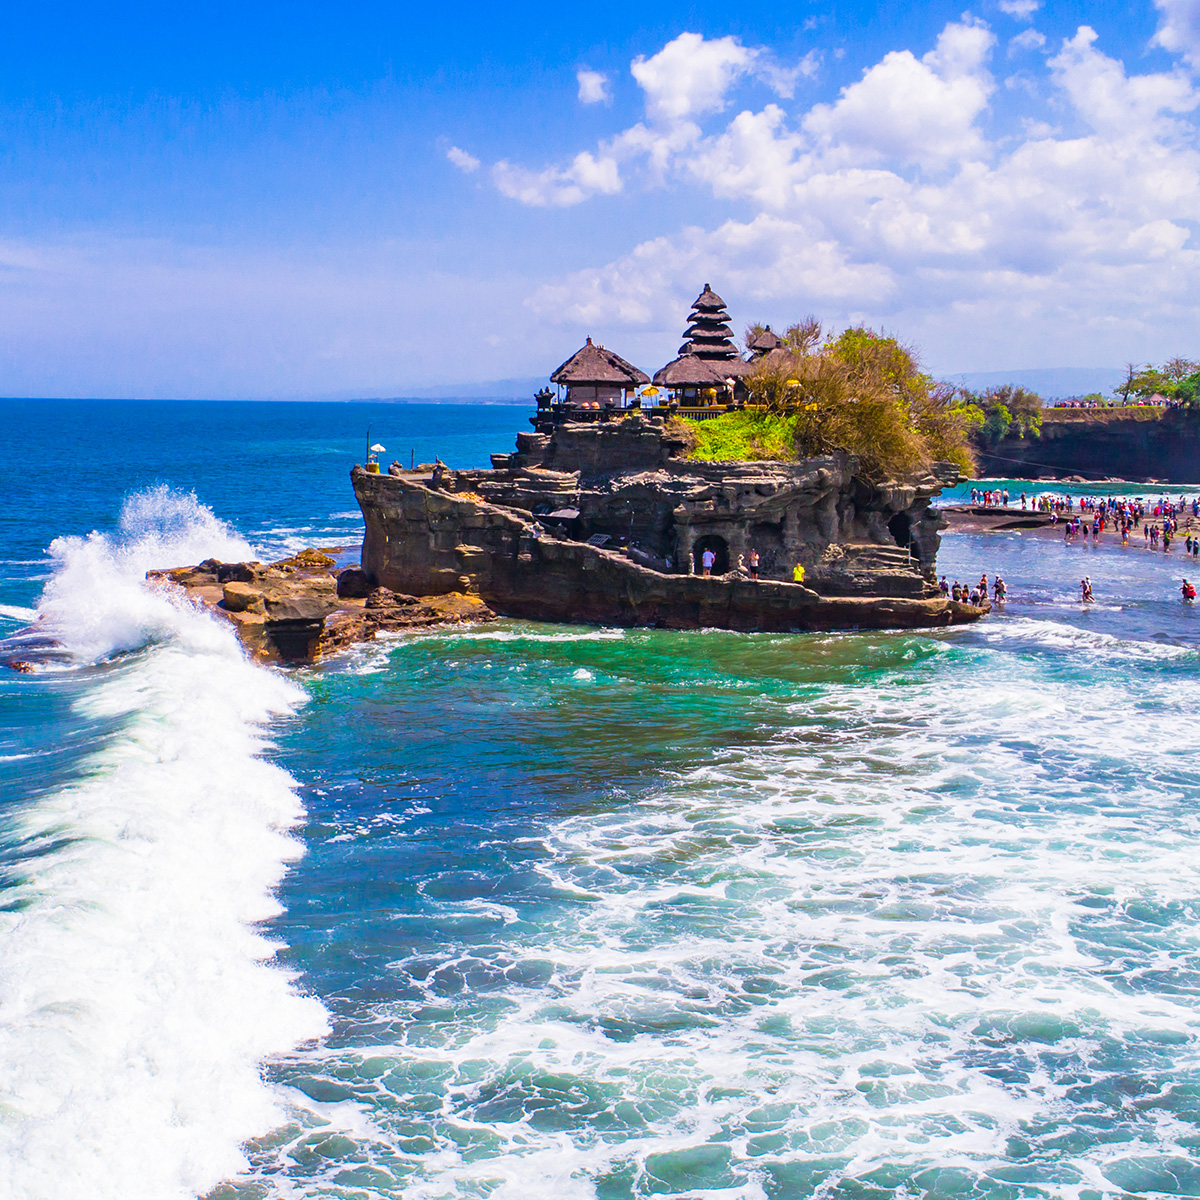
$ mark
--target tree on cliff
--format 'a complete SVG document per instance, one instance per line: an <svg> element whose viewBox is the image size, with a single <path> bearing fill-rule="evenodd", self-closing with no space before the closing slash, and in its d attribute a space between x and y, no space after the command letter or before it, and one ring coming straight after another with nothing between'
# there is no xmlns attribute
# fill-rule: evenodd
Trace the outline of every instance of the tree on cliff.
<svg viewBox="0 0 1200 1200"><path fill-rule="evenodd" d="M821 344L821 324L812 317L791 327L784 336L784 345L759 359L745 379L752 403L764 406L767 417L787 420L796 452L805 457L843 450L858 456L865 477L879 479L922 471L938 460L952 462L968 473L973 469L966 418L951 389L937 383L921 370L915 354L896 340L862 327L851 328Z"/></svg>
<svg viewBox="0 0 1200 1200"><path fill-rule="evenodd" d="M1127 364L1125 380L1113 392L1127 404L1131 399L1145 401L1157 396L1194 408L1200 401L1200 363L1180 357L1175 357L1161 366Z"/></svg>
<svg viewBox="0 0 1200 1200"><path fill-rule="evenodd" d="M1023 438L1041 436L1043 402L1041 396L1021 386L1009 384L989 388L980 393L960 388L956 393L956 403L963 408L971 435L980 442L991 445L1007 436Z"/></svg>

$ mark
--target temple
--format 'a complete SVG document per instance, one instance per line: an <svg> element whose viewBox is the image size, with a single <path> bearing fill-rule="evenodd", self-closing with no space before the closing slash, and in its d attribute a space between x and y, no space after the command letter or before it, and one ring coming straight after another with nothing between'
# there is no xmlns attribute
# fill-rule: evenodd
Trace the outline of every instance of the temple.
<svg viewBox="0 0 1200 1200"><path fill-rule="evenodd" d="M497 613L534 619L751 630L920 627L974 621L986 611L940 595L934 572L943 519L930 502L960 475L953 464L939 464L915 477L874 482L863 477L854 456L841 452L797 461L703 462L689 458L690 432L676 417L705 420L746 403L744 378L765 357L785 351L782 340L768 329L755 329L744 357L738 354L724 301L706 284L691 309L680 353L649 380L647 374L591 339L549 376L556 389L539 392L533 432L518 433L516 452L493 454L491 470L452 470L439 463L408 470L394 462L386 475L356 467L351 476L366 525L361 568L371 585L420 596L463 592L478 596Z"/></svg>
<svg viewBox="0 0 1200 1200"><path fill-rule="evenodd" d="M562 420L605 420L619 410L644 409L652 413L674 413L702 421L747 402L744 378L764 356L784 343L768 329L752 338L745 357L739 354L725 301L706 284L692 305L677 357L660 368L651 379L611 350L595 345L591 339L549 377L557 391L544 390L537 396L538 412L532 423L545 433Z"/></svg>
<svg viewBox="0 0 1200 1200"><path fill-rule="evenodd" d="M570 409L591 410L628 406L637 387L650 383L649 377L616 354L596 344L588 337L585 345L551 374L550 379L560 390L559 402ZM560 395L565 387L565 396Z"/></svg>

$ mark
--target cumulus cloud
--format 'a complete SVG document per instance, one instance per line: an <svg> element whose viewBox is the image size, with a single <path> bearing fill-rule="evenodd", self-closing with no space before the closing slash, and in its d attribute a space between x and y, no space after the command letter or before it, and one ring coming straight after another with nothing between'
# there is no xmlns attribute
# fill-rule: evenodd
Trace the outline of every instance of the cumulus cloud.
<svg viewBox="0 0 1200 1200"><path fill-rule="evenodd" d="M611 95L608 78L605 74L584 68L577 71L578 95L579 102L586 104L607 103L612 99Z"/></svg>
<svg viewBox="0 0 1200 1200"><path fill-rule="evenodd" d="M928 53L890 52L833 100L794 114L777 101L737 113L705 133L703 117L721 111L731 72L749 70L745 60L725 56L705 87L690 83L671 101L656 99L658 116L605 144L632 180L639 155L655 177L686 182L755 215L731 217L710 230L695 226L643 242L618 258L542 287L528 301L539 319L591 327L672 328L698 280L720 278L726 295L801 312L814 307L843 319L894 322L940 357L965 354L963 329L980 329L977 363L1006 339L1019 339L1023 358L1113 357L1116 332L1138 345L1137 356L1168 330L1193 330L1200 307L1200 254L1194 238L1200 206L1200 153L1193 113L1200 103L1196 88L1180 71L1133 73L1098 49L1095 31L1083 26L1051 55L1030 96L1051 91L1050 121L1026 116L1011 129L989 132L994 84L987 66L996 41L985 25L966 20L949 23Z"/></svg>
<svg viewBox="0 0 1200 1200"><path fill-rule="evenodd" d="M980 154L984 143L974 123L986 106L994 84L985 66L995 38L983 24L952 23L943 30L934 49L918 60L909 50L890 52L859 81L844 89L835 104L814 106L804 123L805 130L827 149L837 147L847 159L904 158L932 166Z"/></svg>
<svg viewBox="0 0 1200 1200"><path fill-rule="evenodd" d="M1058 82L1069 97L1076 111L1093 129L1113 137L1165 135L1175 128L1167 115L1191 112L1200 102L1200 95L1181 73L1152 73L1129 77L1121 63L1095 50L1098 34L1091 27L1081 26L1073 38L1065 40L1061 51L1049 61Z"/></svg>
<svg viewBox="0 0 1200 1200"><path fill-rule="evenodd" d="M1155 43L1169 51L1181 55L1194 67L1200 69L1200 0L1154 0L1160 12L1160 23L1154 39Z"/></svg>
<svg viewBox="0 0 1200 1200"><path fill-rule="evenodd" d="M575 205L597 194L613 194L623 190L617 162L611 157L597 157L585 151L578 154L569 166L563 169L552 167L539 171L533 171L503 160L493 166L492 177L497 187L503 195L534 207L567 207Z"/></svg>
<svg viewBox="0 0 1200 1200"><path fill-rule="evenodd" d="M1001 11L1018 20L1031 20L1033 15L1040 7L1040 0L1000 0L999 7Z"/></svg>
<svg viewBox="0 0 1200 1200"><path fill-rule="evenodd" d="M1038 49L1045 45L1046 37L1031 26L1012 38L1009 43L1010 53L1014 51Z"/></svg>
<svg viewBox="0 0 1200 1200"><path fill-rule="evenodd" d="M474 173L481 165L481 160L461 148L451 145L446 152L446 157L454 166L465 173Z"/></svg>
<svg viewBox="0 0 1200 1200"><path fill-rule="evenodd" d="M650 58L636 57L630 71L645 94L647 115L654 122L671 123L720 111L725 107L727 92L737 80L751 71L760 52L744 46L732 36L709 40L696 33L683 33Z"/></svg>

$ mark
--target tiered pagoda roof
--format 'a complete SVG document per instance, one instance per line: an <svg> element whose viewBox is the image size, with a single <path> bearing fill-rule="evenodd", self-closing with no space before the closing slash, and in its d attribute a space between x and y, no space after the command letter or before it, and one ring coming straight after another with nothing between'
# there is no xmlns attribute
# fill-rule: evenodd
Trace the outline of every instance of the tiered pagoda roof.
<svg viewBox="0 0 1200 1200"><path fill-rule="evenodd" d="M613 352L593 343L589 336L584 346L550 375L551 382L571 386L607 385L632 388L649 382L649 376Z"/></svg>
<svg viewBox="0 0 1200 1200"><path fill-rule="evenodd" d="M699 387L723 388L728 378L736 376L741 363L703 358L695 354L683 354L667 364L654 374L654 385L672 388Z"/></svg>
<svg viewBox="0 0 1200 1200"><path fill-rule="evenodd" d="M679 351L680 356L692 355L709 360L731 360L739 358L725 303L706 283L702 292L693 303L685 336L686 341Z"/></svg>
<svg viewBox="0 0 1200 1200"><path fill-rule="evenodd" d="M754 356L762 356L783 346L783 339L773 332L768 324L747 342L747 348Z"/></svg>

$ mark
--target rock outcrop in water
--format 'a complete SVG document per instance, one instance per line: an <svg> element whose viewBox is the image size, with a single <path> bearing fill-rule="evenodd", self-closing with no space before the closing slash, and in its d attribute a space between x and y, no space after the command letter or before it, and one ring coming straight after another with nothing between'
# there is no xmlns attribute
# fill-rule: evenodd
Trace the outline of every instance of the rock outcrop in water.
<svg viewBox="0 0 1200 1200"><path fill-rule="evenodd" d="M394 463L387 476L355 468L351 478L366 524L361 567L373 581L398 591L432 594L460 591L477 595L499 613L536 619L684 628L710 627L751 630L931 627L975 620L987 610L950 601L939 595L934 579L941 518L931 506L932 497L959 477L951 465L921 478L872 486L856 474L857 460L843 454L795 462L702 463L687 460L669 425L634 415L615 422L561 423L553 431L517 435L518 453L493 456L494 470L449 471L439 466L406 472ZM759 556L760 578L752 581L745 566L753 549ZM712 577L701 577L701 560L707 550L716 558ZM806 567L804 584L791 582L796 562Z"/></svg>
<svg viewBox="0 0 1200 1200"><path fill-rule="evenodd" d="M495 614L477 597L454 592L422 597L397 593L379 586L362 587L367 578L358 567L334 575L332 557L310 550L269 566L258 562L223 563L210 559L196 566L149 572L147 578L183 587L192 598L232 622L245 646L260 658L287 663L303 662L375 637L380 633L424 628L493 619Z"/></svg>

